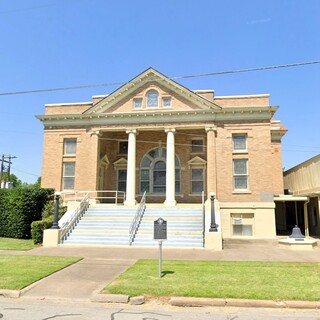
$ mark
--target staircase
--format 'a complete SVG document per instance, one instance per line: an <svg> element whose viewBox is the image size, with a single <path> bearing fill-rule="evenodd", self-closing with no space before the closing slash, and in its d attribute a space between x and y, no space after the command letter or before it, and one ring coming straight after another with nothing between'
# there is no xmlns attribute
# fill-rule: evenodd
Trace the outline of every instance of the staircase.
<svg viewBox="0 0 320 320"><path fill-rule="evenodd" d="M134 239L133 246L158 246L158 241L153 240L154 221L161 217L162 218L167 221L167 240L163 240L163 247L202 248L203 244L202 222L203 212L201 206L193 207L179 207L169 208L163 207L159 208L147 206L137 233Z"/></svg>
<svg viewBox="0 0 320 320"><path fill-rule="evenodd" d="M129 235L128 231L130 227L132 220L136 210L135 208L130 208L118 206L104 205L93 205L88 208L86 212L67 239L63 241L63 244L70 245L85 245L102 246L106 245L113 246L117 246L122 245L127 246L129 242Z"/></svg>
<svg viewBox="0 0 320 320"><path fill-rule="evenodd" d="M154 221L160 217L167 220L167 240L163 241L163 246L168 247L203 248L202 217L203 214L201 206L191 207L177 207L171 208L147 206L145 212L134 239L132 246L158 246L158 241L153 240L153 233ZM131 223L137 208L105 205L91 205L75 228L62 245L123 246L129 246L129 231Z"/></svg>

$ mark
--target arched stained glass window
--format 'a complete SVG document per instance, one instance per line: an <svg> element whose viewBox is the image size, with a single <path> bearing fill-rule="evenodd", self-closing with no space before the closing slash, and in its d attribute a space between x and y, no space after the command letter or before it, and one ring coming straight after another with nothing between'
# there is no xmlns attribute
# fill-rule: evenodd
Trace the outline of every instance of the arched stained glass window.
<svg viewBox="0 0 320 320"><path fill-rule="evenodd" d="M150 108L158 107L159 103L159 93L155 90L151 90L147 92L146 97L146 105L149 109Z"/></svg>
<svg viewBox="0 0 320 320"><path fill-rule="evenodd" d="M145 191L150 194L164 194L166 190L166 148L156 148L151 150L142 158L140 168L140 189L142 193ZM176 193L180 193L180 171L181 171L179 158L175 155L175 189Z"/></svg>

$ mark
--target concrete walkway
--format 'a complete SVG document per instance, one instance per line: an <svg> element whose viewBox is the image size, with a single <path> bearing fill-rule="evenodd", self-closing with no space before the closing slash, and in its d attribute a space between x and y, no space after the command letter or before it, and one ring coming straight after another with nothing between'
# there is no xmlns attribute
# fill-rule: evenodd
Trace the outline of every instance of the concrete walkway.
<svg viewBox="0 0 320 320"><path fill-rule="evenodd" d="M97 293L138 259L158 259L158 248L134 247L72 247L60 246L62 247L50 248L40 247L26 252L8 251L0 251L0 254L16 254L54 256L70 256L83 257L83 260L40 281L30 286L27 291L23 292L22 298L49 299L55 299L90 300L93 294ZM254 244L254 242L226 244L223 251L214 251L203 249L175 249L163 248L163 260L214 260L237 261L243 260L252 261L315 262L320 262L320 248L319 246L312 250L306 251L279 248L276 241L258 241Z"/></svg>

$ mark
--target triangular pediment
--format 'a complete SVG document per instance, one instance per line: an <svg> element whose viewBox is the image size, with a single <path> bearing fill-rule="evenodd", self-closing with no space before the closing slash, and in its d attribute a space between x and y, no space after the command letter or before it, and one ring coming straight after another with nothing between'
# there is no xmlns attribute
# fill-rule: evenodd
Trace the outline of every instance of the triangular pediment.
<svg viewBox="0 0 320 320"><path fill-rule="evenodd" d="M123 157L119 159L113 163L114 167L117 168L122 167L126 167L127 165L127 159Z"/></svg>
<svg viewBox="0 0 320 320"><path fill-rule="evenodd" d="M117 113L121 112L126 113L141 112L141 109L133 109L133 100L138 99L145 99L146 92L152 90L158 91L162 98L172 98L173 102L170 110L182 110L186 108L198 110L204 109L205 110L219 110L222 108L209 100L181 85L152 68L150 68L128 82L112 93L101 100L83 113L86 114ZM142 111L150 111L154 112L167 110L167 107L156 109L145 109Z"/></svg>
<svg viewBox="0 0 320 320"><path fill-rule="evenodd" d="M104 155L104 156L100 158L100 164L103 165L107 166L111 163L110 162L108 158L107 155Z"/></svg>
<svg viewBox="0 0 320 320"><path fill-rule="evenodd" d="M196 156L194 157L187 162L189 167L190 169L190 167L194 167L199 166L197 167L202 167L206 165L206 160L205 160L198 156Z"/></svg>

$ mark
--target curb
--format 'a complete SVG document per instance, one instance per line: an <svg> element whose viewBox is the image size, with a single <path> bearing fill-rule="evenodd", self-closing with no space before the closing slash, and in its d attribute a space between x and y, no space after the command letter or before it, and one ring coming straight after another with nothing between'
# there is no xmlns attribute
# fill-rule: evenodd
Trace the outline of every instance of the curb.
<svg viewBox="0 0 320 320"><path fill-rule="evenodd" d="M90 300L92 301L90 302L105 303L121 303L126 304L130 303L132 305L140 305L145 303L145 298L144 296L140 296L130 297L129 295L115 294L106 294L98 293L92 295Z"/></svg>
<svg viewBox="0 0 320 320"><path fill-rule="evenodd" d="M208 298L200 298L178 297L173 297L169 300L169 304L173 306L188 307L194 307L217 306L247 307L264 308L285 308L308 309L320 309L320 301L284 301L262 300L236 299L230 299Z"/></svg>
<svg viewBox="0 0 320 320"><path fill-rule="evenodd" d="M0 296L3 296L5 298L19 298L21 294L21 290L12 290L0 289Z"/></svg>
<svg viewBox="0 0 320 320"><path fill-rule="evenodd" d="M171 297L168 303L170 305L180 307L208 307L212 306L217 307L223 307L227 306L234 307L243 307L266 308L281 308L304 309L320 309L320 301L312 301L290 300L286 301L262 300L238 299L208 298L180 297ZM106 294L98 293L91 296L91 302L102 303L118 303L136 305L140 305L145 303L145 296L140 296L130 297L129 295L117 294ZM27 291L31 289L36 284L33 284L21 290L14 290L0 289L0 296L7 298L19 298Z"/></svg>

